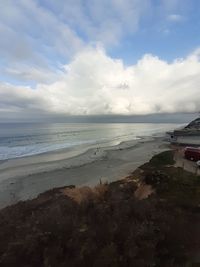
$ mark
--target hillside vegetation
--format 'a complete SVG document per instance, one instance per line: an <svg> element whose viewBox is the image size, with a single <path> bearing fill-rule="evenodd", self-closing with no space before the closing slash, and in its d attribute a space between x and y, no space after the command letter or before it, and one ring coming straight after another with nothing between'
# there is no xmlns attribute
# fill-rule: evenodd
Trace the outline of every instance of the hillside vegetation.
<svg viewBox="0 0 200 267"><path fill-rule="evenodd" d="M56 189L44 193L35 199L16 204L0 211L0 266L31 266L44 266L93 267L123 267L127 266L142 267L160 266L164 267L179 266L199 266L200 246L200 178L178 168L173 167L173 151L166 151L152 158L150 162L143 165L128 178L109 184L101 184L92 189L88 187L76 188L74 186ZM153 188L151 195L141 200L137 198L135 192L144 184Z"/></svg>

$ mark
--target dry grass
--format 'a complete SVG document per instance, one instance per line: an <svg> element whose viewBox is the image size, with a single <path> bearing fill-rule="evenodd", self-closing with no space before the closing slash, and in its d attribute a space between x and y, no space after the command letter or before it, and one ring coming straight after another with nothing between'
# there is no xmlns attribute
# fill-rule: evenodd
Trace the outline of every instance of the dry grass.
<svg viewBox="0 0 200 267"><path fill-rule="evenodd" d="M100 184L92 188L86 186L78 188L67 188L61 189L62 194L63 194L74 200L76 203L80 204L83 202L88 201L94 199L103 199L108 189L108 185L106 184Z"/></svg>
<svg viewBox="0 0 200 267"><path fill-rule="evenodd" d="M155 191L152 187L151 185L148 185L144 183L141 183L137 189L134 193L134 195L138 200L142 200L148 198L151 194L155 192Z"/></svg>

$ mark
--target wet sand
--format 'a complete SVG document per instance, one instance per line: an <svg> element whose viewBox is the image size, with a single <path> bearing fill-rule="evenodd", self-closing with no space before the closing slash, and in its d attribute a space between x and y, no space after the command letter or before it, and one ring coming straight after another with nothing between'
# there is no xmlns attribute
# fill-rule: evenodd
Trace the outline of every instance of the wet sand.
<svg viewBox="0 0 200 267"><path fill-rule="evenodd" d="M33 198L45 191L56 187L60 187L70 185L78 185L76 186L88 185L93 186L101 180L102 182L106 181L110 182L127 176L138 167L148 161L153 155L158 153L167 149L167 144L164 142L162 137L147 137L142 139L124 142L116 146L106 147L94 147L80 154L76 151L75 155L67 150L62 150L44 154L4 161L0 161L0 208L13 204L19 201Z"/></svg>

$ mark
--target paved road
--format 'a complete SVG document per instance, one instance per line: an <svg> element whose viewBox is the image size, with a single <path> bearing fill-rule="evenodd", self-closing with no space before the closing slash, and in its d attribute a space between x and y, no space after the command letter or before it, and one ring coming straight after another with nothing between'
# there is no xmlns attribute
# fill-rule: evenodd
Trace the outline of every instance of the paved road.
<svg viewBox="0 0 200 267"><path fill-rule="evenodd" d="M200 175L200 169L197 165L196 162L191 161L184 158L184 147L175 147L175 154L174 159L176 162L175 166L177 167L181 167L187 171L194 173L198 175Z"/></svg>

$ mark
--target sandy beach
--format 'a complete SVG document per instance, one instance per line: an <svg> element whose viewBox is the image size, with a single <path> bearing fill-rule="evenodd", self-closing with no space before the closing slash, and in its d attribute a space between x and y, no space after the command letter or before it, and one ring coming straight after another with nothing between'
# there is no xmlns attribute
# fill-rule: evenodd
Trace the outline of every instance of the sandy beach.
<svg viewBox="0 0 200 267"><path fill-rule="evenodd" d="M101 181L106 181L110 182L124 177L128 175L138 167L149 160L155 154L167 149L167 146L162 137L146 137L139 140L128 141L119 144L119 145L107 147L93 147L84 152L74 152L66 150L61 150L34 156L27 157L4 161L1 161L0 168L0 208L13 204L19 201L33 198L45 191L56 187L60 187L68 185L74 185L78 186L87 185L93 186Z"/></svg>

